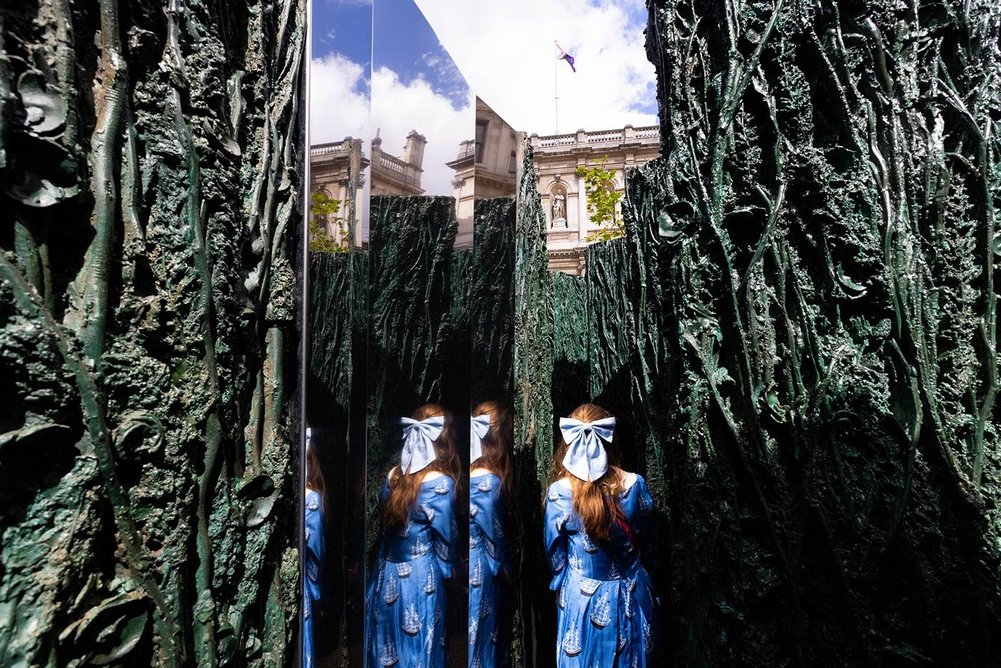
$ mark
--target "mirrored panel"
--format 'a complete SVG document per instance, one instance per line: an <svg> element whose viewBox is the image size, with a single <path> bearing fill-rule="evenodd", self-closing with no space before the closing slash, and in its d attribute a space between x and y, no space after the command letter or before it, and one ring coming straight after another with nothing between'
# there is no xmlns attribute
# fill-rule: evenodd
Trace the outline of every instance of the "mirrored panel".
<svg viewBox="0 0 1001 668"><path fill-rule="evenodd" d="M367 475L367 546L369 550L366 665L466 665L466 570L468 535L468 450L470 390L468 290L472 249L472 217L458 218L454 162L459 144L473 134L474 108L467 84L417 7L409 0L378 0L374 5L372 97L373 136L370 181L370 223L368 232Z"/></svg>
<svg viewBox="0 0 1001 668"><path fill-rule="evenodd" d="M514 488L513 450L514 426L513 388L515 245L515 186L519 134L482 100L477 97L475 137L460 146L460 157L466 154L473 168L475 184L471 205L474 215L473 279L470 287L471 395L469 553L469 665L500 666L510 665L516 569L523 555L513 521L517 500Z"/></svg>
<svg viewBox="0 0 1001 668"><path fill-rule="evenodd" d="M308 363L305 408L308 438L304 460L305 501L303 565L303 665L361 665L364 659L365 577L366 364L368 263L366 249L370 160L371 5L318 1L311 3L308 121L310 146L308 240Z"/></svg>

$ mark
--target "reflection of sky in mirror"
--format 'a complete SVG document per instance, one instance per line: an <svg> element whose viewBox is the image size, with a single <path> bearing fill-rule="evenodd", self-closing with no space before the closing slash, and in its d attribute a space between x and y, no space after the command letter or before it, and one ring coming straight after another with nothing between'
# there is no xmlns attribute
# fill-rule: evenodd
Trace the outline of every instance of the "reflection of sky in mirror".
<svg viewBox="0 0 1001 668"><path fill-rule="evenodd" d="M376 0L374 7L374 62L372 86L372 105L373 127L379 131L384 152L398 157L402 155L408 132L415 130L426 138L421 184L427 195L452 195L454 171L445 164L456 158L461 141L472 138L474 130L474 110L468 85L420 11L412 0Z"/></svg>
<svg viewBox="0 0 1001 668"><path fill-rule="evenodd" d="M315 0L312 4L311 30L312 34L312 59L310 73L310 142L315 144L339 141L349 136L364 139L367 155L371 58L372 0Z"/></svg>

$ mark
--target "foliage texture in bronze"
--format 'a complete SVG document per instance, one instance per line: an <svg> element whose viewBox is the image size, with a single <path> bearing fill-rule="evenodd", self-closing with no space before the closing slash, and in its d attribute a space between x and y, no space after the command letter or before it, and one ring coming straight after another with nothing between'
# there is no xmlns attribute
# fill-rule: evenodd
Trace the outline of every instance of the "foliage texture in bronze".
<svg viewBox="0 0 1001 668"><path fill-rule="evenodd" d="M296 422L292 402L296 379L296 272L303 225L298 176L301 159L300 85L304 40L304 6L301 2L241 3L32 0L0 6L0 219L0 663L7 665L278 665L293 660L298 603L297 490Z"/></svg>

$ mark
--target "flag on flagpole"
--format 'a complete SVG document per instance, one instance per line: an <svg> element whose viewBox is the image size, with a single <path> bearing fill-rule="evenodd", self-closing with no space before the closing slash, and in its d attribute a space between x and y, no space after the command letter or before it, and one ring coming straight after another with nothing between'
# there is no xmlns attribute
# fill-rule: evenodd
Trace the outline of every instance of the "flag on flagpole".
<svg viewBox="0 0 1001 668"><path fill-rule="evenodd" d="M575 61L574 57L562 49L557 42L553 41L559 53L556 60L565 60L569 65L574 73L576 72L575 65Z"/></svg>

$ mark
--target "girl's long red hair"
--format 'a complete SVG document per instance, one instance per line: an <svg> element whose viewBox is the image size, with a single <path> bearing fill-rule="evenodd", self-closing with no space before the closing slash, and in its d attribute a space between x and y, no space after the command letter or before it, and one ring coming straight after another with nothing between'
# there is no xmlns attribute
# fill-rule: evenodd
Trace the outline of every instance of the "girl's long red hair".
<svg viewBox="0 0 1001 668"><path fill-rule="evenodd" d="M427 474L433 471L438 471L458 481L460 462L455 447L455 437L451 417L443 408L436 404L429 403L422 406L415 411L412 418L419 421L432 417L443 416L445 420L444 428L434 443L437 457L431 464L417 472L404 474L399 467L394 468L390 475L389 482L390 492L382 514L386 527L401 526L405 524L416 502L420 486Z"/></svg>
<svg viewBox="0 0 1001 668"><path fill-rule="evenodd" d="M503 494L506 498L510 492L513 465L512 461L511 450L513 439L513 422L511 411L497 401L485 401L476 406L472 413L473 417L488 415L490 419L490 427L486 435L482 440L482 456L470 463L470 468L484 468L498 476L501 480Z"/></svg>
<svg viewBox="0 0 1001 668"><path fill-rule="evenodd" d="M621 469L610 464L605 474L595 482L583 481L567 471L562 462L569 446L562 437L556 450L550 474L550 483L566 477L571 484L573 508L583 522L585 531L590 539L602 541L608 540L612 524L625 522L619 499L623 487L624 477ZM585 403L574 410L569 417L585 422L591 422L613 416L597 404ZM610 463L613 455L609 448L609 443L604 443Z"/></svg>

